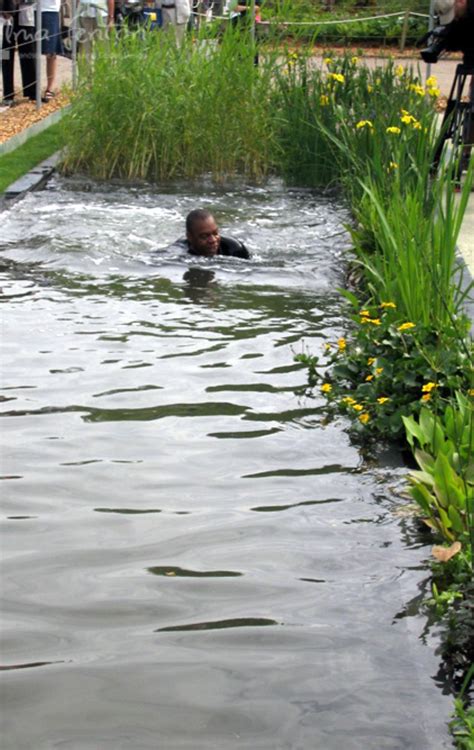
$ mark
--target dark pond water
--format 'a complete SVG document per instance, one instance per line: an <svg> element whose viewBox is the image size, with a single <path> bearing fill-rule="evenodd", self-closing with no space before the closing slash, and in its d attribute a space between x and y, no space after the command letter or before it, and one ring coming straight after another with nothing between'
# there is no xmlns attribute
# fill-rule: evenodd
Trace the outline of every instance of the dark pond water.
<svg viewBox="0 0 474 750"><path fill-rule="evenodd" d="M1 421L2 441L3 749L144 750L235 750L436 750L450 746L446 726L453 703L437 684L436 639L422 637L425 621L415 605L429 579L423 563L429 552L397 511L403 470L397 459L367 466L347 435L344 420L325 425L323 398L305 394L306 373L292 359L304 346L318 354L343 331L345 320L338 293L347 241L342 224L348 217L333 199L272 184L263 189L152 192L58 181L1 215L2 362ZM246 239L253 260L192 258L152 253L181 235L184 215L198 204L211 206L226 233Z"/></svg>

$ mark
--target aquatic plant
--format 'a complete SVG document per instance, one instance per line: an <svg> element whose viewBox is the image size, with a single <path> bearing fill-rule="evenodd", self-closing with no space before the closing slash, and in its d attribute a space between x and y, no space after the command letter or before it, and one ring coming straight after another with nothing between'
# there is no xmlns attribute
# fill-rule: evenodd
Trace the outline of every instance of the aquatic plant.
<svg viewBox="0 0 474 750"><path fill-rule="evenodd" d="M410 494L421 509L425 523L450 547L434 548L435 557L445 562L458 553L465 555L468 564L472 564L474 544L474 398L456 392L456 398L443 409L439 407L433 412L426 408L422 408L417 419L413 417L402 417L408 441L420 470L409 472Z"/></svg>
<svg viewBox="0 0 474 750"><path fill-rule="evenodd" d="M335 57L328 54L321 69L311 55L311 48L299 46L296 52L286 49L287 62L275 71L275 87L272 98L276 116L275 125L280 151L276 167L288 181L319 187L335 181L342 186L347 199L355 209L365 193L360 181L369 175L387 192L395 178L404 189L419 181L420 173L429 171L434 140L434 111L429 99L436 90L435 86L422 87L412 70L397 69L391 61L372 70L361 64L358 56L346 55Z"/></svg>
<svg viewBox="0 0 474 750"><path fill-rule="evenodd" d="M113 177L159 181L210 174L218 181L238 173L252 179L262 179L268 171L273 147L268 91L271 59L257 68L254 64L254 49L248 38L230 30L220 38L189 38L177 48L173 34L156 33L124 35L95 46L93 66L81 61L78 91L73 98L71 115L65 124L67 141L62 168L67 171L85 171L95 178L106 179Z"/></svg>
<svg viewBox="0 0 474 750"><path fill-rule="evenodd" d="M340 337L337 342L328 343L323 357L306 353L296 355L295 359L308 367L309 384L315 387L318 383L332 413L341 413L350 418L352 431L362 436L369 435L373 439L385 438L401 440L406 432L401 417L418 414L422 407L430 406L440 399L448 399L455 390L467 390L472 377L472 352L468 338L468 320L459 318L456 323L463 326L466 339L463 346L453 348L451 344L456 332L450 324L437 332L404 316L393 301L388 299L378 305L368 305L361 308L357 297L349 292L344 292L354 311L351 317L353 326L348 337Z"/></svg>
<svg viewBox="0 0 474 750"><path fill-rule="evenodd" d="M462 692L455 700L455 708L454 717L450 724L450 729L456 744L457 750L473 750L474 746L474 706L469 706L464 696L465 689L473 679L474 671L474 665L472 665L464 684Z"/></svg>
<svg viewBox="0 0 474 750"><path fill-rule="evenodd" d="M453 164L441 169L438 180L431 182L421 180L410 189L393 186L389 196L385 196L374 180L368 176L363 185L367 199L358 210L360 225L350 230L359 267L363 270L366 291L374 299L389 299L396 303L398 311L407 318L436 331L450 325L455 332L455 318L461 314L464 301L472 284L465 288L461 272L456 282L455 272L458 265L456 245L469 194L469 178L464 186L461 200L456 204L452 188ZM425 185L429 183L429 196ZM367 247L367 236L371 241Z"/></svg>

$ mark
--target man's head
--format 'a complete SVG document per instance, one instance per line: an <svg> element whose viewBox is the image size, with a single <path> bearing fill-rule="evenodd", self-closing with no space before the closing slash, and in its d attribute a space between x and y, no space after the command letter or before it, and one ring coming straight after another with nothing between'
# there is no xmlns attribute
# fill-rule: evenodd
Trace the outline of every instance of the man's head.
<svg viewBox="0 0 474 750"><path fill-rule="evenodd" d="M186 219L186 236L190 246L190 251L196 254L205 255L214 255L218 253L220 244L220 234L215 219L209 211L201 209L195 209L189 213Z"/></svg>

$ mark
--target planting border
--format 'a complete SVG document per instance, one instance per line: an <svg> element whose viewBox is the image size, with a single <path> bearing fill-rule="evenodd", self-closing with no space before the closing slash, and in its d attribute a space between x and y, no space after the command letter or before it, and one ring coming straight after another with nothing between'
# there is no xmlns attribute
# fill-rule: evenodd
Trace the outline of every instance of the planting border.
<svg viewBox="0 0 474 750"><path fill-rule="evenodd" d="M0 156L7 154L24 144L30 138L42 132L60 120L66 114L70 107L70 105L68 105L54 112L15 135L0 145Z"/></svg>

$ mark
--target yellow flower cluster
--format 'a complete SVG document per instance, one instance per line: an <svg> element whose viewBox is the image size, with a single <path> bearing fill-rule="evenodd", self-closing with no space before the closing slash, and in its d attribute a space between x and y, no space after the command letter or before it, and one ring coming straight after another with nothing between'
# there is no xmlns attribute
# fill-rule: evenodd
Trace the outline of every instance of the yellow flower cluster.
<svg viewBox="0 0 474 750"><path fill-rule="evenodd" d="M436 389L438 387L436 383L430 381L422 386L422 390L423 396L422 394L421 400L424 402L431 400L432 395L432 391Z"/></svg>
<svg viewBox="0 0 474 750"><path fill-rule="evenodd" d="M361 129L368 128L369 130L373 130L373 123L369 120L360 120L356 125L356 129Z"/></svg>
<svg viewBox="0 0 474 750"><path fill-rule="evenodd" d="M330 393L332 389L332 385L331 384L326 382L321 386L321 391L324 393Z"/></svg>
<svg viewBox="0 0 474 750"><path fill-rule="evenodd" d="M366 316L362 316L360 319L360 323L363 324L369 324L377 326L381 325L381 320L378 318L373 318Z"/></svg>
<svg viewBox="0 0 474 750"><path fill-rule="evenodd" d="M382 373L384 369L383 367L379 367L375 368L374 373L372 373L366 376L365 380L366 382L370 382L376 377L377 377L382 374ZM369 358L368 361L368 365L371 366L376 362L376 358Z"/></svg>
<svg viewBox="0 0 474 750"><path fill-rule="evenodd" d="M329 97L325 94L321 94L320 99L320 105L323 106L328 106L329 104Z"/></svg>
<svg viewBox="0 0 474 750"><path fill-rule="evenodd" d="M388 301L390 302L382 302L379 306L383 309L396 309L396 305L394 302Z"/></svg>
<svg viewBox="0 0 474 750"><path fill-rule="evenodd" d="M345 82L345 78L343 74L334 73L330 73L327 77L339 83L343 83Z"/></svg>
<svg viewBox="0 0 474 750"><path fill-rule="evenodd" d="M341 403L351 407L354 411L358 413L358 419L362 422L360 423L366 424L370 419L370 414L364 411L364 406L360 404L353 398L348 396L341 399Z"/></svg>
<svg viewBox="0 0 474 750"><path fill-rule="evenodd" d="M401 133L401 129L397 126L390 126L386 128L386 133L391 134L395 134L397 135Z"/></svg>
<svg viewBox="0 0 474 750"><path fill-rule="evenodd" d="M412 329L416 327L416 324L412 322L406 322L398 326L397 330L401 332L403 332Z"/></svg>
<svg viewBox="0 0 474 750"><path fill-rule="evenodd" d="M410 90L415 92L417 94L422 97L425 95L425 91L424 87L418 84L411 83L409 87Z"/></svg>
<svg viewBox="0 0 474 750"><path fill-rule="evenodd" d="M351 406L355 405L357 403L356 400L351 397L344 397L343 399L342 397L341 403Z"/></svg>
<svg viewBox="0 0 474 750"><path fill-rule="evenodd" d="M343 337L342 337L338 339L338 350L341 352L345 351L347 344L346 339Z"/></svg>
<svg viewBox="0 0 474 750"><path fill-rule="evenodd" d="M437 99L440 95L440 91L437 80L435 76L430 76L425 83L427 94Z"/></svg>
<svg viewBox="0 0 474 750"><path fill-rule="evenodd" d="M422 125L413 115L409 114L406 110L401 110L401 121L403 124L410 125L415 129L419 130L422 129Z"/></svg>

